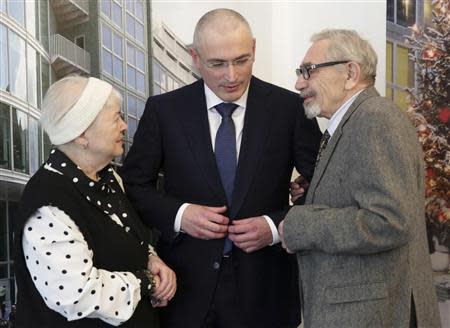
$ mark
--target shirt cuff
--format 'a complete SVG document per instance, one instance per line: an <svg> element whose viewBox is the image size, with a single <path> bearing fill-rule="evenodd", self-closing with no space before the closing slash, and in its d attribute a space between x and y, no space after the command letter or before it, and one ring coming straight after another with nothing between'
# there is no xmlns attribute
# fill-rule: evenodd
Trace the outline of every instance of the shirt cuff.
<svg viewBox="0 0 450 328"><path fill-rule="evenodd" d="M176 233L183 232L181 229L181 223L182 217L187 206L192 205L189 203L185 203L183 204L182 204L177 212L174 224L174 230Z"/></svg>
<svg viewBox="0 0 450 328"><path fill-rule="evenodd" d="M274 223L270 217L266 215L262 216L265 218L270 228L272 235L272 242L269 246L275 245L276 244L280 242L280 237L278 233L278 229L276 227Z"/></svg>

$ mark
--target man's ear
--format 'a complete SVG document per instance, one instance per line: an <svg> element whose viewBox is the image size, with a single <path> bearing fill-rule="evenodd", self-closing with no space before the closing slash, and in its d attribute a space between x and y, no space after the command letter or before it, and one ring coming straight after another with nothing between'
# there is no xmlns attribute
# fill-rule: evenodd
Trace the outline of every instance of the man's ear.
<svg viewBox="0 0 450 328"><path fill-rule="evenodd" d="M361 69L358 63L354 62L350 62L346 64L347 74L345 86L345 89L350 90L354 88L360 81L361 77Z"/></svg>
<svg viewBox="0 0 450 328"><path fill-rule="evenodd" d="M194 65L199 69L200 62L200 58L198 53L196 49L192 48L190 48L189 51L193 61Z"/></svg>

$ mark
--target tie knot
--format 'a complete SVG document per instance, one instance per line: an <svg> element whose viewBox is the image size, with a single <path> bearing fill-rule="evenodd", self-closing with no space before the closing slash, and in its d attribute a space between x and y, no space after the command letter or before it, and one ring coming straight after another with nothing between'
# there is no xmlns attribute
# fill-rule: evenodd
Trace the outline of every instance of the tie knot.
<svg viewBox="0 0 450 328"><path fill-rule="evenodd" d="M231 117L231 116L234 111L238 106L237 104L231 103L224 103L224 102L215 106L216 109L222 117Z"/></svg>

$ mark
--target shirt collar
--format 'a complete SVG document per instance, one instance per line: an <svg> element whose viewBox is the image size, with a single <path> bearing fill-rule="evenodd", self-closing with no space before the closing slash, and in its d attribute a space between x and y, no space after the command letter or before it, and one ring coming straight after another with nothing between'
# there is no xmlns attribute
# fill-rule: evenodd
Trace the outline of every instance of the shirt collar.
<svg viewBox="0 0 450 328"><path fill-rule="evenodd" d="M217 96L204 82L204 84L206 101L207 108L210 109L221 103L225 102ZM245 91L241 97L235 101L233 101L233 103L238 105L239 107L246 108L247 101L248 95L249 87L248 85Z"/></svg>
<svg viewBox="0 0 450 328"><path fill-rule="evenodd" d="M343 104L332 116L329 121L328 125L327 130L330 135L331 138L339 125L343 117L352 104L356 98L356 97L365 89L361 90L356 93Z"/></svg>

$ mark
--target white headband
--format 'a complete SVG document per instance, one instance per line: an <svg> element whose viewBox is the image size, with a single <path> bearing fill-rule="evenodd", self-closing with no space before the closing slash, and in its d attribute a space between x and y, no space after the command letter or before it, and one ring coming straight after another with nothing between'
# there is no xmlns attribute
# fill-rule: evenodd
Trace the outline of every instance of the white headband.
<svg viewBox="0 0 450 328"><path fill-rule="evenodd" d="M61 145L73 140L82 134L89 127L103 107L112 92L112 86L106 82L96 78L90 77L87 84L78 100L66 114L55 124L51 126L47 126L46 131L53 145Z"/></svg>

